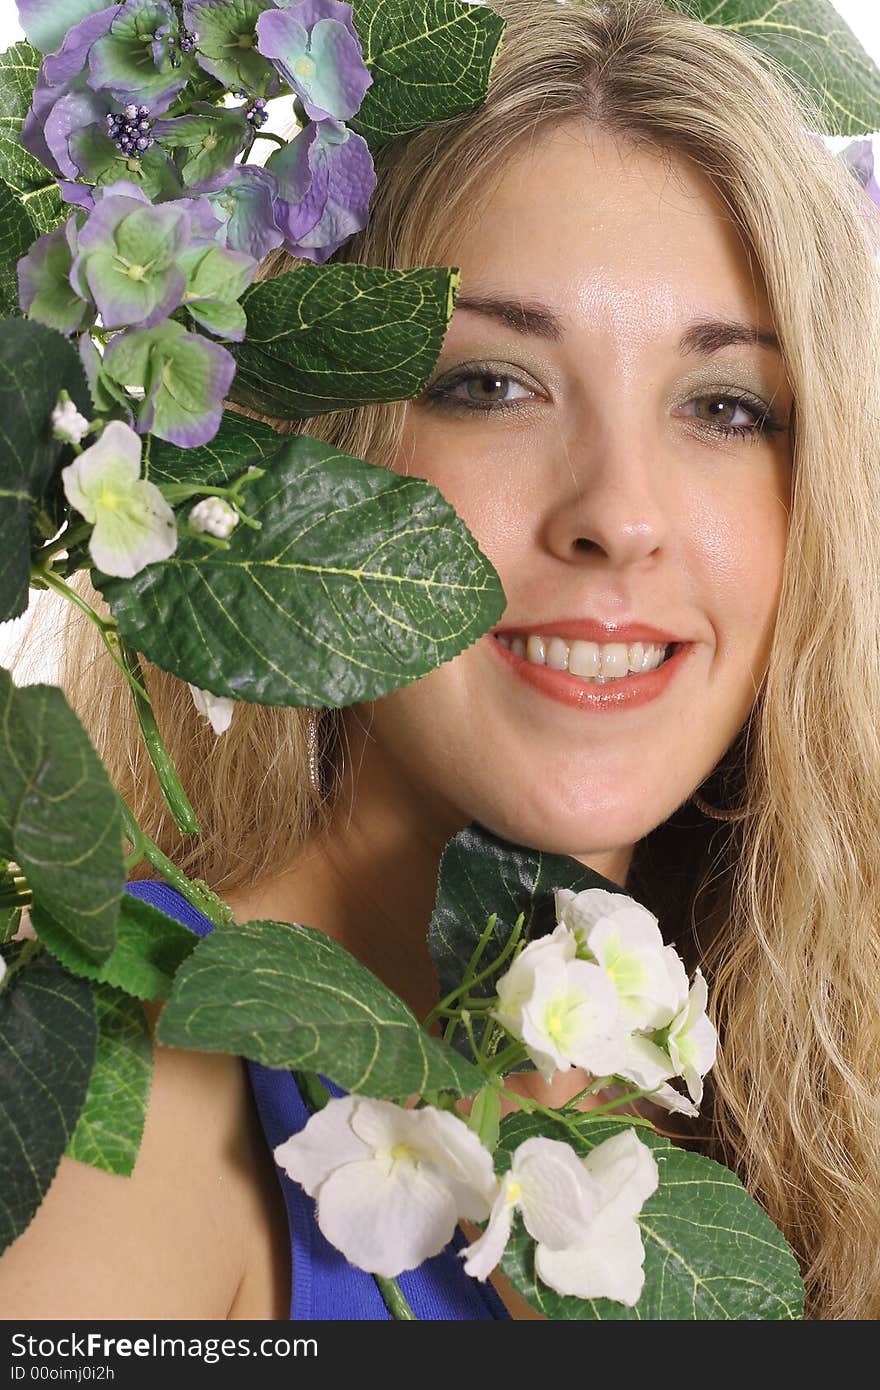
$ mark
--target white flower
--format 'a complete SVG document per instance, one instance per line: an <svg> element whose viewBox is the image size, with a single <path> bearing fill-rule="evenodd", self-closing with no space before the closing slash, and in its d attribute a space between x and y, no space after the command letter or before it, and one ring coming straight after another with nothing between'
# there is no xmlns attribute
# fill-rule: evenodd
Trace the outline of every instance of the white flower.
<svg viewBox="0 0 880 1390"><path fill-rule="evenodd" d="M200 715L208 719L215 733L221 735L227 731L231 722L236 702L228 697L217 696L192 684L188 683L196 709Z"/></svg>
<svg viewBox="0 0 880 1390"><path fill-rule="evenodd" d="M227 538L239 523L239 516L233 507L221 497L209 496L203 498L191 508L188 518L189 524L196 530L223 539Z"/></svg>
<svg viewBox="0 0 880 1390"><path fill-rule="evenodd" d="M557 916L574 934L580 954L597 962L605 971L616 989L624 1021L630 1030L654 1030L667 1026L688 998L688 980L684 965L674 948L665 944L656 916L630 897L595 888L576 893L568 889L556 889L555 896Z"/></svg>
<svg viewBox="0 0 880 1390"><path fill-rule="evenodd" d="M317 1222L323 1234L352 1264L371 1273L393 1277L439 1253L451 1239L459 1218L485 1220L499 1188L489 1151L459 1116L430 1107L408 1110L386 1101L351 1095L332 1099L309 1119L306 1126L274 1149L275 1161L317 1201Z"/></svg>
<svg viewBox="0 0 880 1390"><path fill-rule="evenodd" d="M491 1014L526 1046L529 1057L548 1083L555 1071L581 1067L598 1076L614 1073L625 1052L626 1036L614 987L600 966L575 958L576 942L566 927L560 924L552 935L530 943L496 984L500 1007Z"/></svg>
<svg viewBox="0 0 880 1390"><path fill-rule="evenodd" d="M79 444L88 431L90 422L78 412L73 401L69 398L63 401L59 400L53 409L51 415L54 437L73 444Z"/></svg>
<svg viewBox="0 0 880 1390"><path fill-rule="evenodd" d="M461 1252L467 1274L482 1280L498 1265L510 1235L515 1210L519 1208L526 1229L536 1242L535 1269L540 1279L558 1293L586 1299L606 1297L634 1307L644 1286L644 1249L636 1215L658 1186L659 1176L655 1157L630 1129L602 1143L582 1160L567 1143L542 1137L529 1138L515 1150L509 1171L504 1175L485 1230L479 1239Z"/></svg>
<svg viewBox="0 0 880 1390"><path fill-rule="evenodd" d="M69 502L94 527L88 543L93 563L104 573L130 579L147 565L168 558L176 550L177 534L173 511L156 486L140 477L141 459L141 437L124 422L112 421L106 425L98 441L82 452L61 474L65 494Z"/></svg>
<svg viewBox="0 0 880 1390"><path fill-rule="evenodd" d="M698 968L687 1001L670 1026L667 1045L675 1076L683 1076L692 1100L698 1105L702 1099L704 1076L715 1063L717 1044L717 1032L705 1012L708 996L707 985Z"/></svg>

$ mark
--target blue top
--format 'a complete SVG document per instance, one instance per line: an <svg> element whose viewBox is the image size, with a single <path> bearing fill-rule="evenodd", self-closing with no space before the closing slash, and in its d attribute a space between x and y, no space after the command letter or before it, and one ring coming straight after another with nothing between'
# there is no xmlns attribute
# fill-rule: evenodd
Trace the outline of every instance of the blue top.
<svg viewBox="0 0 880 1390"><path fill-rule="evenodd" d="M316 1222L315 1201L276 1164L276 1172L285 1198L290 1236L293 1277L290 1318L294 1320L391 1320L391 1316L371 1275L349 1263L323 1236ZM398 1282L418 1320L510 1319L510 1314L489 1282L483 1283L465 1273L458 1251L469 1242L458 1227L445 1249L416 1268L398 1275ZM309 1114L291 1072L245 1060L264 1135L270 1151L306 1124ZM165 882L155 880L128 882L126 890L184 924L201 938L214 929L214 924ZM322 1076L332 1096L345 1096L346 1092Z"/></svg>

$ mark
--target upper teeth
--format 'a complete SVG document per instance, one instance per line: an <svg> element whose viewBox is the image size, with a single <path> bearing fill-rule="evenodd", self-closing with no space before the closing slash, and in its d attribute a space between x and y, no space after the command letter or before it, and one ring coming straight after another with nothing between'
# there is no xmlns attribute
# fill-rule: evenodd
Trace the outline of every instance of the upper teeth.
<svg viewBox="0 0 880 1390"><path fill-rule="evenodd" d="M526 639L520 636L510 637L499 635L498 640L517 656L534 664L545 665L557 670L568 670L571 674L584 678L612 679L625 677L632 672L643 672L655 669L663 662L667 649L666 644L624 643L599 644L587 641L576 641L569 643L557 636L546 637L533 634Z"/></svg>

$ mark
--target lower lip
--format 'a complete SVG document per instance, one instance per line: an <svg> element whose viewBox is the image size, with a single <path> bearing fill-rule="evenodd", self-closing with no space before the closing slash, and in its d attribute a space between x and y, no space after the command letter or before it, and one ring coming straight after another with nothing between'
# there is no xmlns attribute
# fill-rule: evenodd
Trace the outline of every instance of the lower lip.
<svg viewBox="0 0 880 1390"><path fill-rule="evenodd" d="M684 666L693 648L694 643L684 643L678 646L673 655L656 670L642 673L635 673L602 686L586 684L570 673L535 664L517 656L493 637L489 637L492 644L514 673L538 691L563 704L596 712L629 709L642 705L656 698L664 692Z"/></svg>

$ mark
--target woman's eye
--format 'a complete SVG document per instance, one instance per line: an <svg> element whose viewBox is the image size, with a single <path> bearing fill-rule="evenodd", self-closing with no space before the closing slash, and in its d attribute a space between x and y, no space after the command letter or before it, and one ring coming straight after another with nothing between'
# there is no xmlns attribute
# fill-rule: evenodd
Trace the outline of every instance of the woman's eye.
<svg viewBox="0 0 880 1390"><path fill-rule="evenodd" d="M499 411L513 407L523 400L535 396L536 392L514 377L491 368L476 370L470 369L444 379L428 388L424 393L424 399L432 405L441 408L486 411ZM519 389L523 394L511 397L510 388Z"/></svg>

